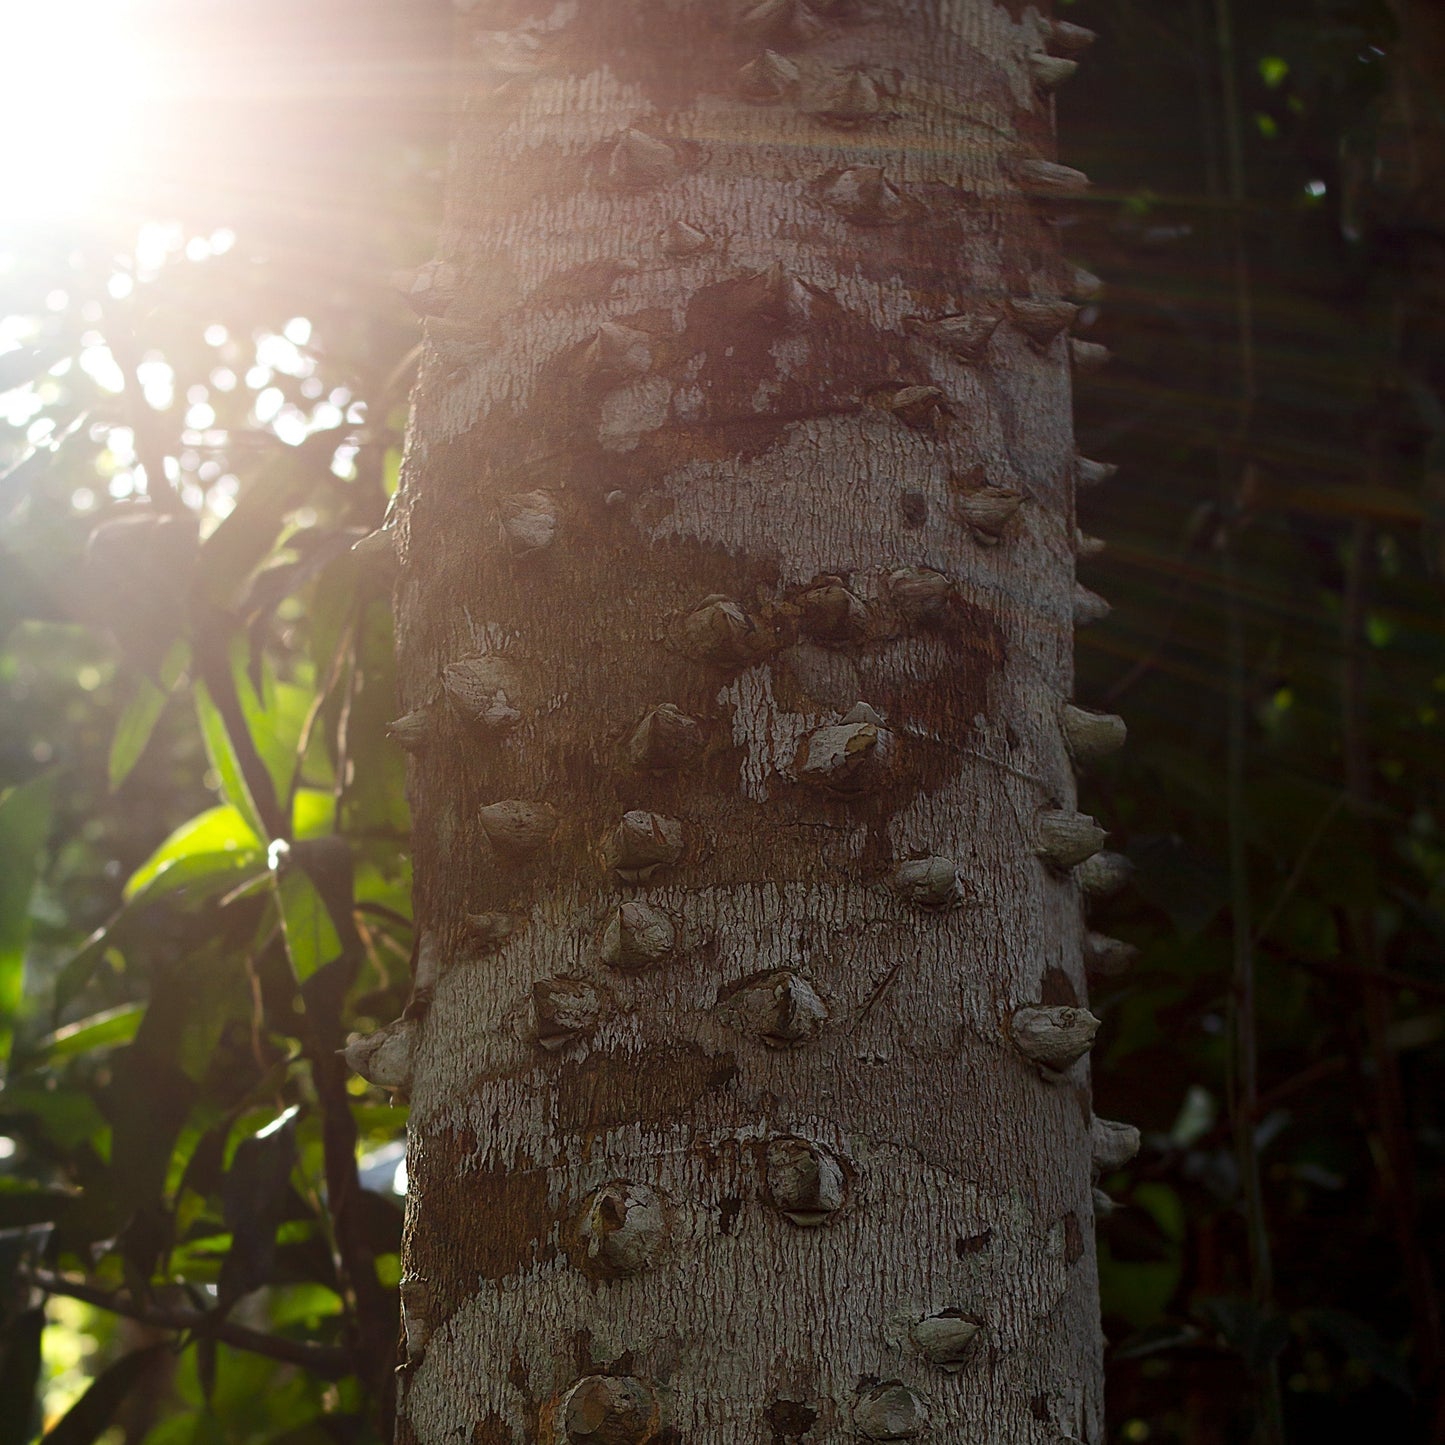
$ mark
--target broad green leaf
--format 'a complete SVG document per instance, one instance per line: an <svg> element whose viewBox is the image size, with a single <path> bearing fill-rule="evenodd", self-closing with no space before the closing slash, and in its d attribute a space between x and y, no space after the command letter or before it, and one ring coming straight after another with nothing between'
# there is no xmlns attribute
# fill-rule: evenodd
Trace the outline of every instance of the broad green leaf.
<svg viewBox="0 0 1445 1445"><path fill-rule="evenodd" d="M144 1004L130 1004L110 1009L65 1026L38 1040L27 1061L38 1064L51 1064L91 1051L131 1042L144 1014Z"/></svg>
<svg viewBox="0 0 1445 1445"><path fill-rule="evenodd" d="M52 777L48 773L10 790L0 801L0 1059L7 1058L23 990L25 950L29 935L30 898L37 877L39 854L50 828Z"/></svg>
<svg viewBox="0 0 1445 1445"><path fill-rule="evenodd" d="M163 662L160 685L143 675L137 676L132 696L118 722L112 742L109 760L109 782L112 790L117 790L143 755L172 690L189 660L189 649L182 640L174 644Z"/></svg>
<svg viewBox="0 0 1445 1445"><path fill-rule="evenodd" d="M162 871L184 860L212 854L217 860L209 871L221 872L220 860L228 858L249 861L261 857L263 850L260 835L251 818L235 805L225 804L204 811L176 829L126 883L123 896L129 901L158 878Z"/></svg>
<svg viewBox="0 0 1445 1445"><path fill-rule="evenodd" d="M109 1131L105 1120L90 1095L74 1090L11 1086L0 1092L0 1122L17 1121L16 1128L29 1127L19 1121L32 1120L49 1143L68 1153L84 1143L91 1145L103 1160L109 1153Z"/></svg>
<svg viewBox="0 0 1445 1445"><path fill-rule="evenodd" d="M277 900L282 922L286 945L297 980L303 982L320 968L340 955L342 944L322 897L310 880L299 868L292 867L276 877Z"/></svg>
<svg viewBox="0 0 1445 1445"><path fill-rule="evenodd" d="M334 831L336 814L335 797L330 793L318 789L302 788L297 790L293 804L292 821L294 835L298 840L326 836Z"/></svg>
<svg viewBox="0 0 1445 1445"><path fill-rule="evenodd" d="M276 681L270 660L263 657L260 670L261 686L259 695L249 673L244 645L238 645L233 651L232 666L238 698L254 748L268 771L277 799L288 797L299 761L298 750L302 733L313 699L311 689Z"/></svg>
<svg viewBox="0 0 1445 1445"><path fill-rule="evenodd" d="M204 684L198 681L193 690L199 723L209 760L220 780L222 795L233 808L241 813L256 839L261 839L266 834L258 810L245 781L224 721Z"/></svg>
<svg viewBox="0 0 1445 1445"><path fill-rule="evenodd" d="M168 862L140 889L127 900L130 904L150 903L161 897L184 892L186 903L195 903L224 892L229 900L240 895L247 884L259 880L263 883L267 872L265 856L259 848L244 848L197 853Z"/></svg>

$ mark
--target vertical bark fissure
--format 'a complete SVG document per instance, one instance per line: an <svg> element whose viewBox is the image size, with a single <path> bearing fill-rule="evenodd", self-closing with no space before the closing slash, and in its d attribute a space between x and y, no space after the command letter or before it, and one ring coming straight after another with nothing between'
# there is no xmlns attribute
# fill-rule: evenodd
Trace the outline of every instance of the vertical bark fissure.
<svg viewBox="0 0 1445 1445"><path fill-rule="evenodd" d="M432 319L399 502L398 645L414 817L419 989L404 1035L412 1105L399 1439L416 1441L905 1439L917 1434L986 1441L1100 1440L1100 1376L1081 914L1071 866L1101 841L1078 814L1060 712L1070 693L1074 609L1069 277L1038 190L1073 184L1051 162L1049 23L981 1L704 5L674 0L489 1L461 22L466 85Z"/></svg>

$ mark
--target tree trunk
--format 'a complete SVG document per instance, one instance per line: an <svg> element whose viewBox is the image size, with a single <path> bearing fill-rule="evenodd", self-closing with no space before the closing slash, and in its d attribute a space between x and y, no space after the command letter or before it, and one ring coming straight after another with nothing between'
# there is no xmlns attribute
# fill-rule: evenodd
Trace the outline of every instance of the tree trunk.
<svg viewBox="0 0 1445 1445"><path fill-rule="evenodd" d="M462 20L464 91L441 257L416 282L429 337L395 519L403 741L413 752L418 992L361 1068L411 1091L399 1440L624 1444L934 1437L984 1442L1103 1439L1091 1172L1127 1154L1132 1131L1092 1120L1079 863L1102 838L1076 811L1070 755L1117 742L1118 721L1066 711L1074 621L1097 607L1074 583L1076 461L1070 419L1071 297L1082 281L1061 258L1049 210L1084 180L1052 162L1052 87L1087 34L987 0L721 0L481 0Z"/></svg>

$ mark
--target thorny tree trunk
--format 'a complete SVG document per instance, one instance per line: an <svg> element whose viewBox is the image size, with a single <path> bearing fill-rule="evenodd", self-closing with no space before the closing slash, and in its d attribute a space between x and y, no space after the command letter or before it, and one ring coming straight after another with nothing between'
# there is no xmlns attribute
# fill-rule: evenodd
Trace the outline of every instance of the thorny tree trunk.
<svg viewBox="0 0 1445 1445"><path fill-rule="evenodd" d="M988 0L557 0L480 0L463 19L464 98L441 258L417 281L429 342L397 511L399 640L415 819L418 998L369 1065L374 1078L412 1074L400 1441L697 1442L935 1438L986 1442L1100 1441L1102 1382L1090 1174L1126 1155L1133 1132L1091 1118L1079 863L1102 839L1075 811L1071 757L1118 741L1118 721L1069 712L1073 625L1100 605L1075 587L1074 484L1103 470L1075 457L1070 417L1071 302L1092 280L1063 263L1048 211L1084 179L1052 162L1052 88L1088 34Z"/></svg>

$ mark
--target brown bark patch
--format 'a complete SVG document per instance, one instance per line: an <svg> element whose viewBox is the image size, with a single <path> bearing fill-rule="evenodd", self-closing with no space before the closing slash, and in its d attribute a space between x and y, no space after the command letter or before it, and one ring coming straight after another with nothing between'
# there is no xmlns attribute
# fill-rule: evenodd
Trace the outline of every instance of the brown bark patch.
<svg viewBox="0 0 1445 1445"><path fill-rule="evenodd" d="M505 1419L494 1412L489 1412L475 1423L471 1433L471 1445L513 1445L513 1434Z"/></svg>
<svg viewBox="0 0 1445 1445"><path fill-rule="evenodd" d="M471 1130L446 1130L416 1136L409 1158L409 1187L414 1196L412 1217L426 1219L426 1229L411 1229L408 1243L412 1272L431 1282L436 1315L431 1324L436 1329L482 1281L501 1279L548 1256L553 1248L547 1244L554 1222L547 1206L547 1181L542 1170L475 1170L467 1167L476 1147Z"/></svg>
<svg viewBox="0 0 1445 1445"><path fill-rule="evenodd" d="M1044 1007L1064 1006L1080 1008L1080 999L1076 987L1065 971L1056 966L1045 971L1041 984L1040 995L1040 1005Z"/></svg>
<svg viewBox="0 0 1445 1445"><path fill-rule="evenodd" d="M1066 1265L1074 1265L1084 1254L1084 1241L1082 1227L1077 1213L1071 1211L1063 1218L1064 1234L1064 1257Z"/></svg>
<svg viewBox="0 0 1445 1445"><path fill-rule="evenodd" d="M976 1236L960 1237L955 1241L955 1249L957 1256L961 1259L980 1253L988 1247L992 1238L992 1230L986 1230Z"/></svg>
<svg viewBox="0 0 1445 1445"><path fill-rule="evenodd" d="M804 1403L792 1400L776 1400L762 1411L764 1421L771 1431L773 1441L781 1445L786 1442L799 1440L808 1434L818 1418L817 1411Z"/></svg>
<svg viewBox="0 0 1445 1445"><path fill-rule="evenodd" d="M558 1126L563 1132L588 1133L612 1128L626 1123L659 1124L683 1119L693 1104L709 1091L727 1086L737 1071L733 1055L710 1055L695 1046L654 1048L638 1053L594 1053L579 1062L563 1065L555 1083Z"/></svg>

